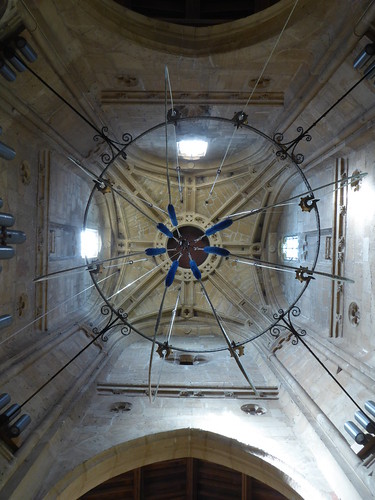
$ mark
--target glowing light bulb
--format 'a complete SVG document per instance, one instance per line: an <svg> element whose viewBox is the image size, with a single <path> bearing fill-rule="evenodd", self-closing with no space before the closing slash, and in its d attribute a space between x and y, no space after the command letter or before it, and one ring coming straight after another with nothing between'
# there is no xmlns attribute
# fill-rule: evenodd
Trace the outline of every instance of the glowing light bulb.
<svg viewBox="0 0 375 500"><path fill-rule="evenodd" d="M196 160L205 156L206 155L208 143L206 141L198 139L189 139L187 140L182 140L177 143L179 157L180 156L185 159L190 160Z"/></svg>
<svg viewBox="0 0 375 500"><path fill-rule="evenodd" d="M87 257L88 258L96 258L98 255L101 248L101 240L97 230L95 229L86 229L81 232L81 257L83 258Z"/></svg>

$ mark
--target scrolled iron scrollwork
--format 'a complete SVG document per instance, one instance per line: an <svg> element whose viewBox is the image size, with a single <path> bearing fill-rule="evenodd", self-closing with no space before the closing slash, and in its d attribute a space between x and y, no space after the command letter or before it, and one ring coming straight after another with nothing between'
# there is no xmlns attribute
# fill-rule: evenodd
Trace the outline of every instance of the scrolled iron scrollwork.
<svg viewBox="0 0 375 500"><path fill-rule="evenodd" d="M101 308L101 314L104 316L109 315L111 312L111 318L113 314L113 313L110 307L106 304L104 304Z"/></svg>
<svg viewBox="0 0 375 500"><path fill-rule="evenodd" d="M124 159L128 158L124 149L131 143L133 139L131 133L126 133L122 134L121 141L117 141L113 139L108 136L108 127L104 125L101 129L100 133L93 135L93 141L98 142L101 140L106 143L110 150L103 152L100 156L102 161L104 165L110 165L114 160L117 155L121 156Z"/></svg>
<svg viewBox="0 0 375 500"><path fill-rule="evenodd" d="M121 308L120 307L117 311L118 315L122 318L120 319L127 320L128 316L128 314Z"/></svg>
<svg viewBox="0 0 375 500"><path fill-rule="evenodd" d="M107 342L109 338L109 332L121 324L122 324L120 331L123 336L127 336L131 333L132 329L130 325L126 323L128 315L121 307L116 311L112 309L109 305L105 304L101 308L101 314L104 316L108 316L107 322L105 326L101 331L101 338L103 342ZM95 327L93 330L94 333L99 334L99 329Z"/></svg>
<svg viewBox="0 0 375 500"><path fill-rule="evenodd" d="M301 153L295 153L295 149L302 139L303 140L310 142L312 139L311 135L304 131L303 127L299 126L297 129L298 136L290 141L283 142L284 138L283 134L279 132L274 134L273 139L275 143L281 147L281 149L277 150L275 154L279 159L285 160L289 155L293 160L297 164L301 164L304 160L304 155Z"/></svg>
<svg viewBox="0 0 375 500"><path fill-rule="evenodd" d="M280 336L281 332L280 328L277 326L271 327L269 331L272 336L276 339Z"/></svg>
<svg viewBox="0 0 375 500"><path fill-rule="evenodd" d="M298 331L293 324L292 319L300 316L301 312L300 308L298 306L294 305L291 309L286 312L282 309L279 309L278 312L273 314L273 318L278 322L270 328L269 332L273 337L278 338L283 330L289 331L293 335L292 344L297 345L300 337L306 336L306 330L302 329Z"/></svg>
<svg viewBox="0 0 375 500"><path fill-rule="evenodd" d="M122 145L125 146L131 143L133 139L131 134L129 133L124 133L122 136Z"/></svg>
<svg viewBox="0 0 375 500"><path fill-rule="evenodd" d="M131 334L132 328L128 325L124 326L120 329L120 331L123 336L127 336Z"/></svg>
<svg viewBox="0 0 375 500"><path fill-rule="evenodd" d="M291 313L293 317L297 317L300 316L301 312L300 308L297 306L295 304L289 312L288 315L289 317Z"/></svg>
<svg viewBox="0 0 375 500"><path fill-rule="evenodd" d="M283 309L279 309L278 312L273 314L273 318L277 320L282 319L280 318L284 315L284 311Z"/></svg>

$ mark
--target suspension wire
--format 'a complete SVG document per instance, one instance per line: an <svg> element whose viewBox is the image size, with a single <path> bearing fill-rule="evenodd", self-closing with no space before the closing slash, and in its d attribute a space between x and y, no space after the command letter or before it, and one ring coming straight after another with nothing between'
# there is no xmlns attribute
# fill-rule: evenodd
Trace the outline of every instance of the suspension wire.
<svg viewBox="0 0 375 500"><path fill-rule="evenodd" d="M28 398L20 405L20 409L21 408L37 395L37 394L53 380L66 368L76 359L89 347L102 335L102 332L100 332L84 347L72 358L66 363L53 375L40 387Z"/></svg>
<svg viewBox="0 0 375 500"><path fill-rule="evenodd" d="M368 75L372 72L373 68L370 66L360 79L354 84L338 99L308 128L303 134L304 136L308 134L310 130L316 126L331 110L335 107L349 94L364 80L368 77Z"/></svg>
<svg viewBox="0 0 375 500"><path fill-rule="evenodd" d="M175 142L176 148L175 146L176 156L176 167L178 182L178 189L180 198L180 202L183 203L183 192L181 178L181 170L179 162L178 150L177 145L177 141L176 124L174 127L174 136Z"/></svg>
<svg viewBox="0 0 375 500"><path fill-rule="evenodd" d="M181 180L181 175L178 156L177 143L176 125L175 124L174 129L175 146L176 156L176 169L178 181L178 188L181 204L183 201L182 187ZM166 65L165 67L165 73L166 81L168 85L169 95L170 96L172 115L174 116L175 114L173 98L173 96L170 79L168 67Z"/></svg>
<svg viewBox="0 0 375 500"><path fill-rule="evenodd" d="M5 343L26 329L52 312L76 297L94 287L95 285L93 284L81 291L71 296L62 302L58 304L51 309L36 318L32 321L27 324L11 335L0 342L0 346ZM118 273L118 270L110 275L102 279L97 282L98 284L104 281Z"/></svg>
<svg viewBox="0 0 375 500"><path fill-rule="evenodd" d="M255 91L260 81L263 76L266 69L276 49L285 30L292 16L297 5L299 0L296 0L282 29L275 43L273 48L266 61L260 74L254 87L253 88L247 101L244 108L243 107L242 113L244 113L249 103L252 98Z"/></svg>
<svg viewBox="0 0 375 500"><path fill-rule="evenodd" d="M301 336L297 334L298 335L295 335L297 338L318 362L334 381L341 389L357 408L368 417L370 421L374 423L373 419L367 415L365 411L360 407L354 399L338 380L332 373L325 365L318 356L307 344Z"/></svg>
<svg viewBox="0 0 375 500"><path fill-rule="evenodd" d="M178 293L175 305L173 310L171 319L169 329L166 336L166 340L165 343L167 347L169 346L169 342L172 334L172 331L177 311L179 301L181 292L181 286L178 291ZM162 372L167 354L168 350L166 348L163 353L163 355L159 373L158 380L154 393L152 402L155 402L158 392L160 384Z"/></svg>
<svg viewBox="0 0 375 500"><path fill-rule="evenodd" d="M50 85L37 73L28 65L22 60L22 62L29 71L46 87L67 106L88 125L101 137L107 142L110 143L113 148L119 152L122 150L110 139L106 136L104 136L103 132L99 129L79 111L72 105L60 94Z"/></svg>
<svg viewBox="0 0 375 500"><path fill-rule="evenodd" d="M260 81L263 76L266 69L279 43L282 36L297 5L299 0L295 0L295 2L274 45L272 49L254 86L245 105L240 113L244 116L246 108L247 108ZM214 188L219 177L221 173L222 169L235 135L239 127L235 126L234 130L230 139L223 158L217 171L215 179L211 187L208 197L209 198L212 196Z"/></svg>
<svg viewBox="0 0 375 500"><path fill-rule="evenodd" d="M167 182L168 194L169 204L172 204L171 197L171 191L169 171L168 148L168 115L167 117L168 112L167 108L168 94L168 81L169 75L167 66L165 66L165 100L164 104L165 104L164 108L165 108L165 136L166 158L166 170ZM172 103L172 110L173 108L173 101Z"/></svg>

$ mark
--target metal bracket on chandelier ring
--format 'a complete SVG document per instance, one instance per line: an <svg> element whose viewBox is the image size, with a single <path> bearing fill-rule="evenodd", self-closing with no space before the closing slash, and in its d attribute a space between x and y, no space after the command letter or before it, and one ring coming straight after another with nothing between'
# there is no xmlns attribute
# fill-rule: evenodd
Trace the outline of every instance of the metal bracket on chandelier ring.
<svg viewBox="0 0 375 500"><path fill-rule="evenodd" d="M341 281L351 283L355 283L352 279L336 275L314 270L309 270L307 267L301 266L298 268L284 264L274 263L257 259L251 257L243 256L239 256L234 254L230 254L226 259L232 258L236 262L257 267L265 268L283 272L296 273L296 279L302 282L308 282L312 279L315 279L315 276L320 276L328 278L334 281Z"/></svg>
<svg viewBox="0 0 375 500"><path fill-rule="evenodd" d="M314 197L314 192L318 191L330 186L338 186L338 189L343 187L354 182L362 180L367 175L367 172L360 172L360 173L335 181L328 183L298 194L287 199L267 206L236 213L230 214L222 218L223 222L228 219L234 221L242 219L246 217L260 213L267 210L288 204L290 202L301 198L300 204L302 211L307 211L302 208L301 203L306 203L301 200L305 196L313 198L307 198L306 202L309 202L313 200L318 201L320 200Z"/></svg>

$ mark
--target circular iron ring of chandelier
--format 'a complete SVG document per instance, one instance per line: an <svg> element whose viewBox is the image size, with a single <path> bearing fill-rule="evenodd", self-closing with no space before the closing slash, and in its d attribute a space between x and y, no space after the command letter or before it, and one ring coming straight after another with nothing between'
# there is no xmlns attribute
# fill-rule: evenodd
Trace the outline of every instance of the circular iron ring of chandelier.
<svg viewBox="0 0 375 500"><path fill-rule="evenodd" d="M219 217L213 219L216 191L229 186L229 196L234 196L243 183L256 184L254 196L234 199L242 208L234 213L263 208L254 215L233 222L233 226L208 238L210 246L224 247L228 241L242 248L239 255L229 249L240 261L243 253L257 245L249 240L257 225L271 224L273 216L281 220L285 210L301 211L298 201L285 209L281 202L290 198L296 192L312 192L312 188L297 162L293 153L289 153L274 139L252 126L225 118L206 116L169 118L167 124L169 132L168 159L172 198L180 228L202 234L209 227L233 214L233 210L222 210ZM101 155L106 165L99 178L108 189L98 189L97 183L89 196L84 216L83 228L90 227L92 220L105 210L108 220L102 220L101 237L109 240L98 259L102 260L138 251L118 226L119 221L125 217L134 229L139 224L139 233L150 246L168 249L166 254L148 258L145 269L141 261L138 265L138 275L128 273L128 269L134 268L134 261L146 256L142 255L126 258L126 264L132 259L132 265L123 265L114 279L103 280L104 273L90 272L93 283L104 302L126 327L148 340L153 341L152 327L140 328L141 317L132 322L127 315L127 300L118 300L121 296L120 290L127 288L131 282L142 282L144 273L159 274L159 292L155 296L161 296L165 278L171 263L171 240L157 230L156 225L133 208L135 204L175 232L167 213L166 146L164 138L166 123L162 122L132 139L129 134L123 134L126 139L116 153ZM224 275L232 278L229 288L238 290L238 284L256 280L257 284L272 282L271 289L293 289L289 297L265 306L265 288L258 292L260 299L256 302L251 298L250 303L264 315L264 321L257 321L250 315L237 328L223 319L234 347L244 345L269 332L278 324L281 318L289 313L302 296L311 279L299 282L292 270L285 273L272 269L236 262L234 258L207 255L200 267L203 282L224 266L232 264L231 273L227 269ZM197 161L179 159L182 190L185 196L180 203L176 167L176 142L181 136L208 138L207 156ZM309 256L308 269L314 271L318 260L320 241L320 219L316 202L310 211L302 216L311 218L309 225L314 235L313 254ZM133 195L126 180L128 172L135 174L145 193L149 194L148 201L160 208L157 212L137 199L145 201L142 194ZM168 288L170 296L176 297L176 289L184 282L195 281L191 270L182 266L176 273L174 287ZM194 177L197 182L191 187L200 191L193 211L188 210L186 197L188 177ZM208 194L231 135L236 127L234 138L211 199ZM209 346L192 350L197 353L225 351L228 345L213 347ZM193 351L177 344L179 337L173 336L169 348L187 353ZM180 313L176 320L176 327L181 326L178 321L189 321L182 313L182 305L179 305ZM275 264L282 264L279 245L274 254ZM262 261L265 251L261 248L253 258ZM251 297L250 289L240 289L240 296ZM210 156L210 141L216 145L215 157ZM212 298L215 306L219 292L217 286ZM281 206L271 210L264 208L280 202ZM220 301L226 299L226 291L223 290ZM166 344L157 339L156 343L161 347ZM290 178L299 178L297 183L294 179L292 189ZM137 171L137 165L143 161L142 167ZM148 173L145 164L152 165ZM237 223L243 228L235 231ZM277 227L282 227L282 222L278 220ZM85 261L89 266L94 262Z"/></svg>

